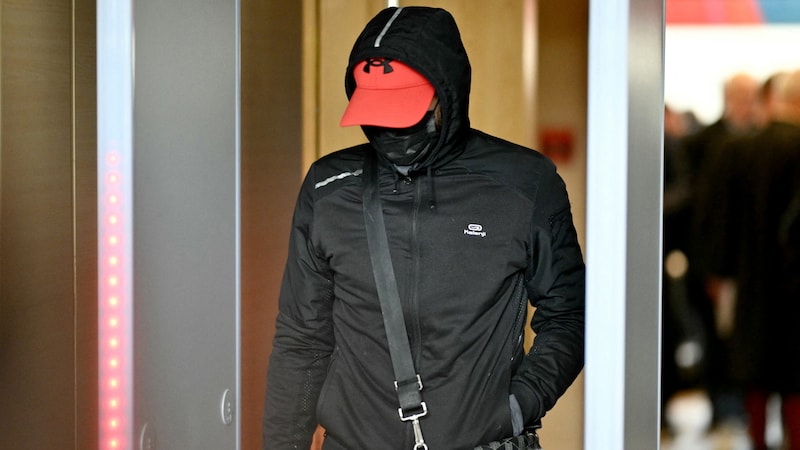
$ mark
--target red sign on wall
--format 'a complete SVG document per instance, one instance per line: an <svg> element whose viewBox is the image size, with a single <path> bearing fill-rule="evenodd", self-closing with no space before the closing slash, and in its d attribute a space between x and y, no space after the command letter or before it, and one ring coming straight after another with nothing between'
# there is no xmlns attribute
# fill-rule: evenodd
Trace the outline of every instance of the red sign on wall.
<svg viewBox="0 0 800 450"><path fill-rule="evenodd" d="M544 128L540 134L540 152L547 156L557 164L569 163L572 159L574 143L573 134L568 128L556 128Z"/></svg>

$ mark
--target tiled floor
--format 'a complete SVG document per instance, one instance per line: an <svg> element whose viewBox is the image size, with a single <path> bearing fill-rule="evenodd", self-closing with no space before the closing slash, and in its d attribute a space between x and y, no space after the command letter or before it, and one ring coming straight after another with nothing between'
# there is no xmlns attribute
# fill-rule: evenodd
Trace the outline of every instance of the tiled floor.
<svg viewBox="0 0 800 450"><path fill-rule="evenodd" d="M662 432L661 450L750 450L751 446L745 425L738 423L723 424L710 429L712 411L710 402L706 394L701 391L691 391L677 394L667 403L664 414L665 421L669 424L668 429ZM779 408L779 404L772 404L768 408L767 441L774 445L781 440L779 424L775 408Z"/></svg>
<svg viewBox="0 0 800 450"><path fill-rule="evenodd" d="M750 442L745 429L740 427L721 427L701 435L691 436L679 436L675 437L665 436L662 440L661 450L750 450Z"/></svg>

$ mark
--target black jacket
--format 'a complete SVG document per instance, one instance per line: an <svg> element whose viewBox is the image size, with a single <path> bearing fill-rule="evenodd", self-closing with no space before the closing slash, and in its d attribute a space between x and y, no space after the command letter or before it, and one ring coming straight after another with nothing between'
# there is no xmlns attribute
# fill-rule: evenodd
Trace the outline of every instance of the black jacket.
<svg viewBox="0 0 800 450"><path fill-rule="evenodd" d="M584 268L564 184L552 163L539 153L471 129L467 119L470 67L454 21L444 9L403 8L388 28L395 7L377 14L355 43L346 77L348 96L353 92L352 66L370 56L396 58L415 68L434 84L444 112L440 141L432 153L407 176L400 175L387 161L381 161L380 184L386 225L415 365L424 383L423 396L430 412L420 420L427 445L434 450L467 448L512 434L509 393L516 395L528 424L538 421L572 383L582 367L584 342ZM391 363L367 246L361 201L364 154L375 151L368 143L325 156L312 166L301 189L294 216L269 372L264 421L264 449L307 448L317 422L326 429L325 449L408 449L414 441L411 425L400 421ZM521 308L512 291L521 280L536 311L532 325L537 335L531 352L523 358L520 337L512 331Z"/></svg>
<svg viewBox="0 0 800 450"><path fill-rule="evenodd" d="M756 135L731 142L725 149L730 158L736 157L735 165L740 169L730 174L740 186L739 190L726 192L731 211L721 209L714 212L733 219L726 225L731 229L730 233L738 243L735 255L737 292L734 328L730 338L730 348L735 349L730 358L730 372L735 380L747 386L771 392L800 394L800 350L789 342L797 342L799 337L797 319L800 315L800 293L796 289L800 275L793 266L792 254L799 254L798 241L790 237L793 210L800 195L800 125L774 121Z"/></svg>

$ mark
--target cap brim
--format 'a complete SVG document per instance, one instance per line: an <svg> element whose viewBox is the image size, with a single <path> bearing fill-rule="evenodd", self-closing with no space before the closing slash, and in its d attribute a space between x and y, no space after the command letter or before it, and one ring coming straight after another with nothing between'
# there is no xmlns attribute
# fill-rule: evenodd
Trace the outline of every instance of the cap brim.
<svg viewBox="0 0 800 450"><path fill-rule="evenodd" d="M435 91L431 84L421 84L400 89L374 89L356 88L340 122L340 126L362 125L395 128L405 128L417 124L427 112L433 98Z"/></svg>

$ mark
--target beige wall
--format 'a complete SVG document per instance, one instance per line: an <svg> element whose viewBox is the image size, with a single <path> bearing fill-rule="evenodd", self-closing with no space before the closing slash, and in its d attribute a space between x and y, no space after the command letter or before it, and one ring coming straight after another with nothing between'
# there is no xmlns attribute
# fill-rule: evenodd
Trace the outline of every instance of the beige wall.
<svg viewBox="0 0 800 450"><path fill-rule="evenodd" d="M241 397L242 450L258 449L261 445L261 421L267 368L274 328L279 288L288 247L288 238L292 212L303 172L301 147L302 75L302 10L300 2L243 0L241 4L241 245Z"/></svg>
<svg viewBox="0 0 800 450"><path fill-rule="evenodd" d="M560 2L538 1L537 39L538 45L536 103L537 131L552 127L569 130L573 136L573 151L572 158L558 165L559 172L565 180L571 201L575 225L585 254L586 183L586 146L588 59L588 0L565 0ZM582 374L543 422L542 440L544 446L560 449L583 449L584 378ZM534 148L542 148L537 133Z"/></svg>
<svg viewBox="0 0 800 450"><path fill-rule="evenodd" d="M0 166L0 402L4 409L0 423L0 435L9 448L96 448L96 221L94 19L95 1L4 0L0 12L0 77L2 81Z"/></svg>
<svg viewBox="0 0 800 450"><path fill-rule="evenodd" d="M539 130L552 127L569 129L573 134L573 157L569 162L559 163L559 171L566 181L573 205L573 212L580 239L583 244L585 233L586 146L588 65L588 0L566 0L561 2L539 1L538 40L539 55L538 59L537 114ZM536 148L541 147L537 137Z"/></svg>

